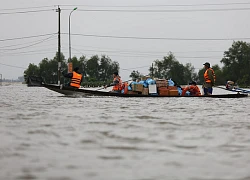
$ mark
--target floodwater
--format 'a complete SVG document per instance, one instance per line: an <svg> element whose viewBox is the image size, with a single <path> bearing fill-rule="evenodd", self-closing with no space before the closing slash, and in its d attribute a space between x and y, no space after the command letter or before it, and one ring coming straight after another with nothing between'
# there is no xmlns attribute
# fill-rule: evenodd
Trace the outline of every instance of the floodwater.
<svg viewBox="0 0 250 180"><path fill-rule="evenodd" d="M12 85L8 86L0 86L0 180L7 180L101 180L240 180L250 180L250 114L249 110L250 98L234 99L186 98L120 98L110 97L100 98L96 97L90 98L69 98L43 88L29 88L24 85ZM226 93L219 89L214 92Z"/></svg>

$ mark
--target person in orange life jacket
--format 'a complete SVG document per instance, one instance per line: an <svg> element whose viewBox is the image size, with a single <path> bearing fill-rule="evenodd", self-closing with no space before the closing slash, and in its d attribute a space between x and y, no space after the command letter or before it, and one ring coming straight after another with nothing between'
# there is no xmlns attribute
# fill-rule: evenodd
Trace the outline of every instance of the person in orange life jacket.
<svg viewBox="0 0 250 180"><path fill-rule="evenodd" d="M69 86L77 88L80 88L80 85L82 81L82 75L79 71L79 68L77 67L75 67L72 73L67 73L66 75L63 71L62 73L64 77L72 79L71 80L69 84Z"/></svg>
<svg viewBox="0 0 250 180"><path fill-rule="evenodd" d="M204 77L204 82L203 87L204 95L212 95L213 90L212 86L213 87L215 83L215 74L212 68L210 68L210 63L207 62L203 64L206 71L205 70Z"/></svg>
<svg viewBox="0 0 250 180"><path fill-rule="evenodd" d="M182 96L185 96L187 91L191 92L190 93L190 96L200 96L201 95L200 90L195 81L193 81L189 83L189 86L186 86L182 91Z"/></svg>
<svg viewBox="0 0 250 180"><path fill-rule="evenodd" d="M122 82L121 78L118 73L119 72L114 72L113 75L113 81L109 86L113 86L112 91L113 92L120 93L122 89ZM106 84L105 88L109 87L108 86Z"/></svg>

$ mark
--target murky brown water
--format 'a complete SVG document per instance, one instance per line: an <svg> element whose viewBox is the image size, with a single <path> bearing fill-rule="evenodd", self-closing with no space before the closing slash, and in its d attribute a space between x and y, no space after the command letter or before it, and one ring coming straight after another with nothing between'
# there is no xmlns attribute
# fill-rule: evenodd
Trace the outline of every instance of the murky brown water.
<svg viewBox="0 0 250 180"><path fill-rule="evenodd" d="M23 85L0 86L0 180L36 179L43 180L78 180L82 179L105 180L161 180L165 179L172 180L250 180L250 174L250 98L234 99L186 98L110 98L67 98L43 88L29 88Z"/></svg>

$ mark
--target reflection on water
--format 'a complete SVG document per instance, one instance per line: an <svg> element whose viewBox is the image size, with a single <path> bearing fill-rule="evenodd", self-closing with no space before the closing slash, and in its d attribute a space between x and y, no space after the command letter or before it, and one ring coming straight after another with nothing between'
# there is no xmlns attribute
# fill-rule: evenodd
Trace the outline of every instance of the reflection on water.
<svg viewBox="0 0 250 180"><path fill-rule="evenodd" d="M249 113L250 98L236 99L184 98L117 98L113 97L97 98L68 98L43 88L28 88L22 85L0 87L1 98L0 103L0 179L46 179L50 180L101 179L118 179L147 180L152 179L215 180L250 180L250 126ZM226 93L221 90L214 90L220 93Z"/></svg>

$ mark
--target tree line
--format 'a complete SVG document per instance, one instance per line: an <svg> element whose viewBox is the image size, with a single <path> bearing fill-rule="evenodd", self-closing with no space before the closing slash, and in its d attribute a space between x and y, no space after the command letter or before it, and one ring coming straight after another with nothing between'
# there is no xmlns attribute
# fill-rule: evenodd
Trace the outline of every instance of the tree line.
<svg viewBox="0 0 250 180"><path fill-rule="evenodd" d="M61 53L60 59L62 59L61 64L61 69L67 73L67 63L72 61L73 67L79 67L79 71L83 74L83 80L82 85L96 86L100 86L111 82L112 80L112 75L114 71L119 71L120 67L118 62L112 61L109 57L104 55L100 57L97 54L88 59L84 56L82 56L78 59L75 55L71 60L66 60L64 55ZM55 57L52 59L45 58L37 65L30 63L28 67L24 72L24 76L26 81L28 76L37 76L42 77L45 82L51 84L57 84L58 78L58 53L56 53ZM62 75L60 81L64 83L68 83L70 79L64 78Z"/></svg>
<svg viewBox="0 0 250 180"><path fill-rule="evenodd" d="M213 65L212 68L216 75L216 80L215 85L222 85L226 83L226 81L230 80L236 82L239 86L246 87L250 86L250 43L245 42L241 41L235 41L232 45L228 50L224 52L224 56L220 61L223 65L222 69L218 64ZM150 76L157 78L164 78L168 79L170 78L175 81L179 84L186 84L192 80L197 81L198 84L203 84L204 80L204 75L205 69L201 68L198 73L195 72L195 68L189 63L184 65L179 62L171 52L166 56L162 58L164 59L158 60L158 59L153 62L152 66L149 67L149 72ZM140 72L134 70L130 75L131 78L137 78L141 76Z"/></svg>
<svg viewBox="0 0 250 180"><path fill-rule="evenodd" d="M224 65L221 67L217 64L213 65L212 67L216 75L216 85L220 85L225 84L227 80L231 80L235 82L240 86L244 86L245 87L250 85L250 44L242 41L235 41L229 49L224 52L224 56L220 62ZM61 55L62 63L62 68L66 70L67 68L67 62L72 62L74 67L79 67L81 72L83 73L83 85L87 85L91 84L94 86L98 86L109 83L112 79L112 72L120 70L119 63L111 60L108 56L104 55L100 57L97 55L93 56L89 59L82 55L78 60L77 57L73 57L71 61L67 61L62 53ZM195 69L191 63L188 63L184 65L177 60L173 53L169 52L164 58L155 60L151 66L149 66L149 74L151 77L168 79L170 78L180 84L186 84L192 80L197 81L198 84L202 84L204 80L203 81L204 68L200 69L198 73L195 72ZM39 64L40 65L29 64L28 68L24 71L25 78L32 75L43 77L46 83L57 83L58 61L58 52L53 59L44 58ZM143 75L137 70L131 71L130 77L135 79ZM61 82L67 81L65 78L61 77Z"/></svg>

